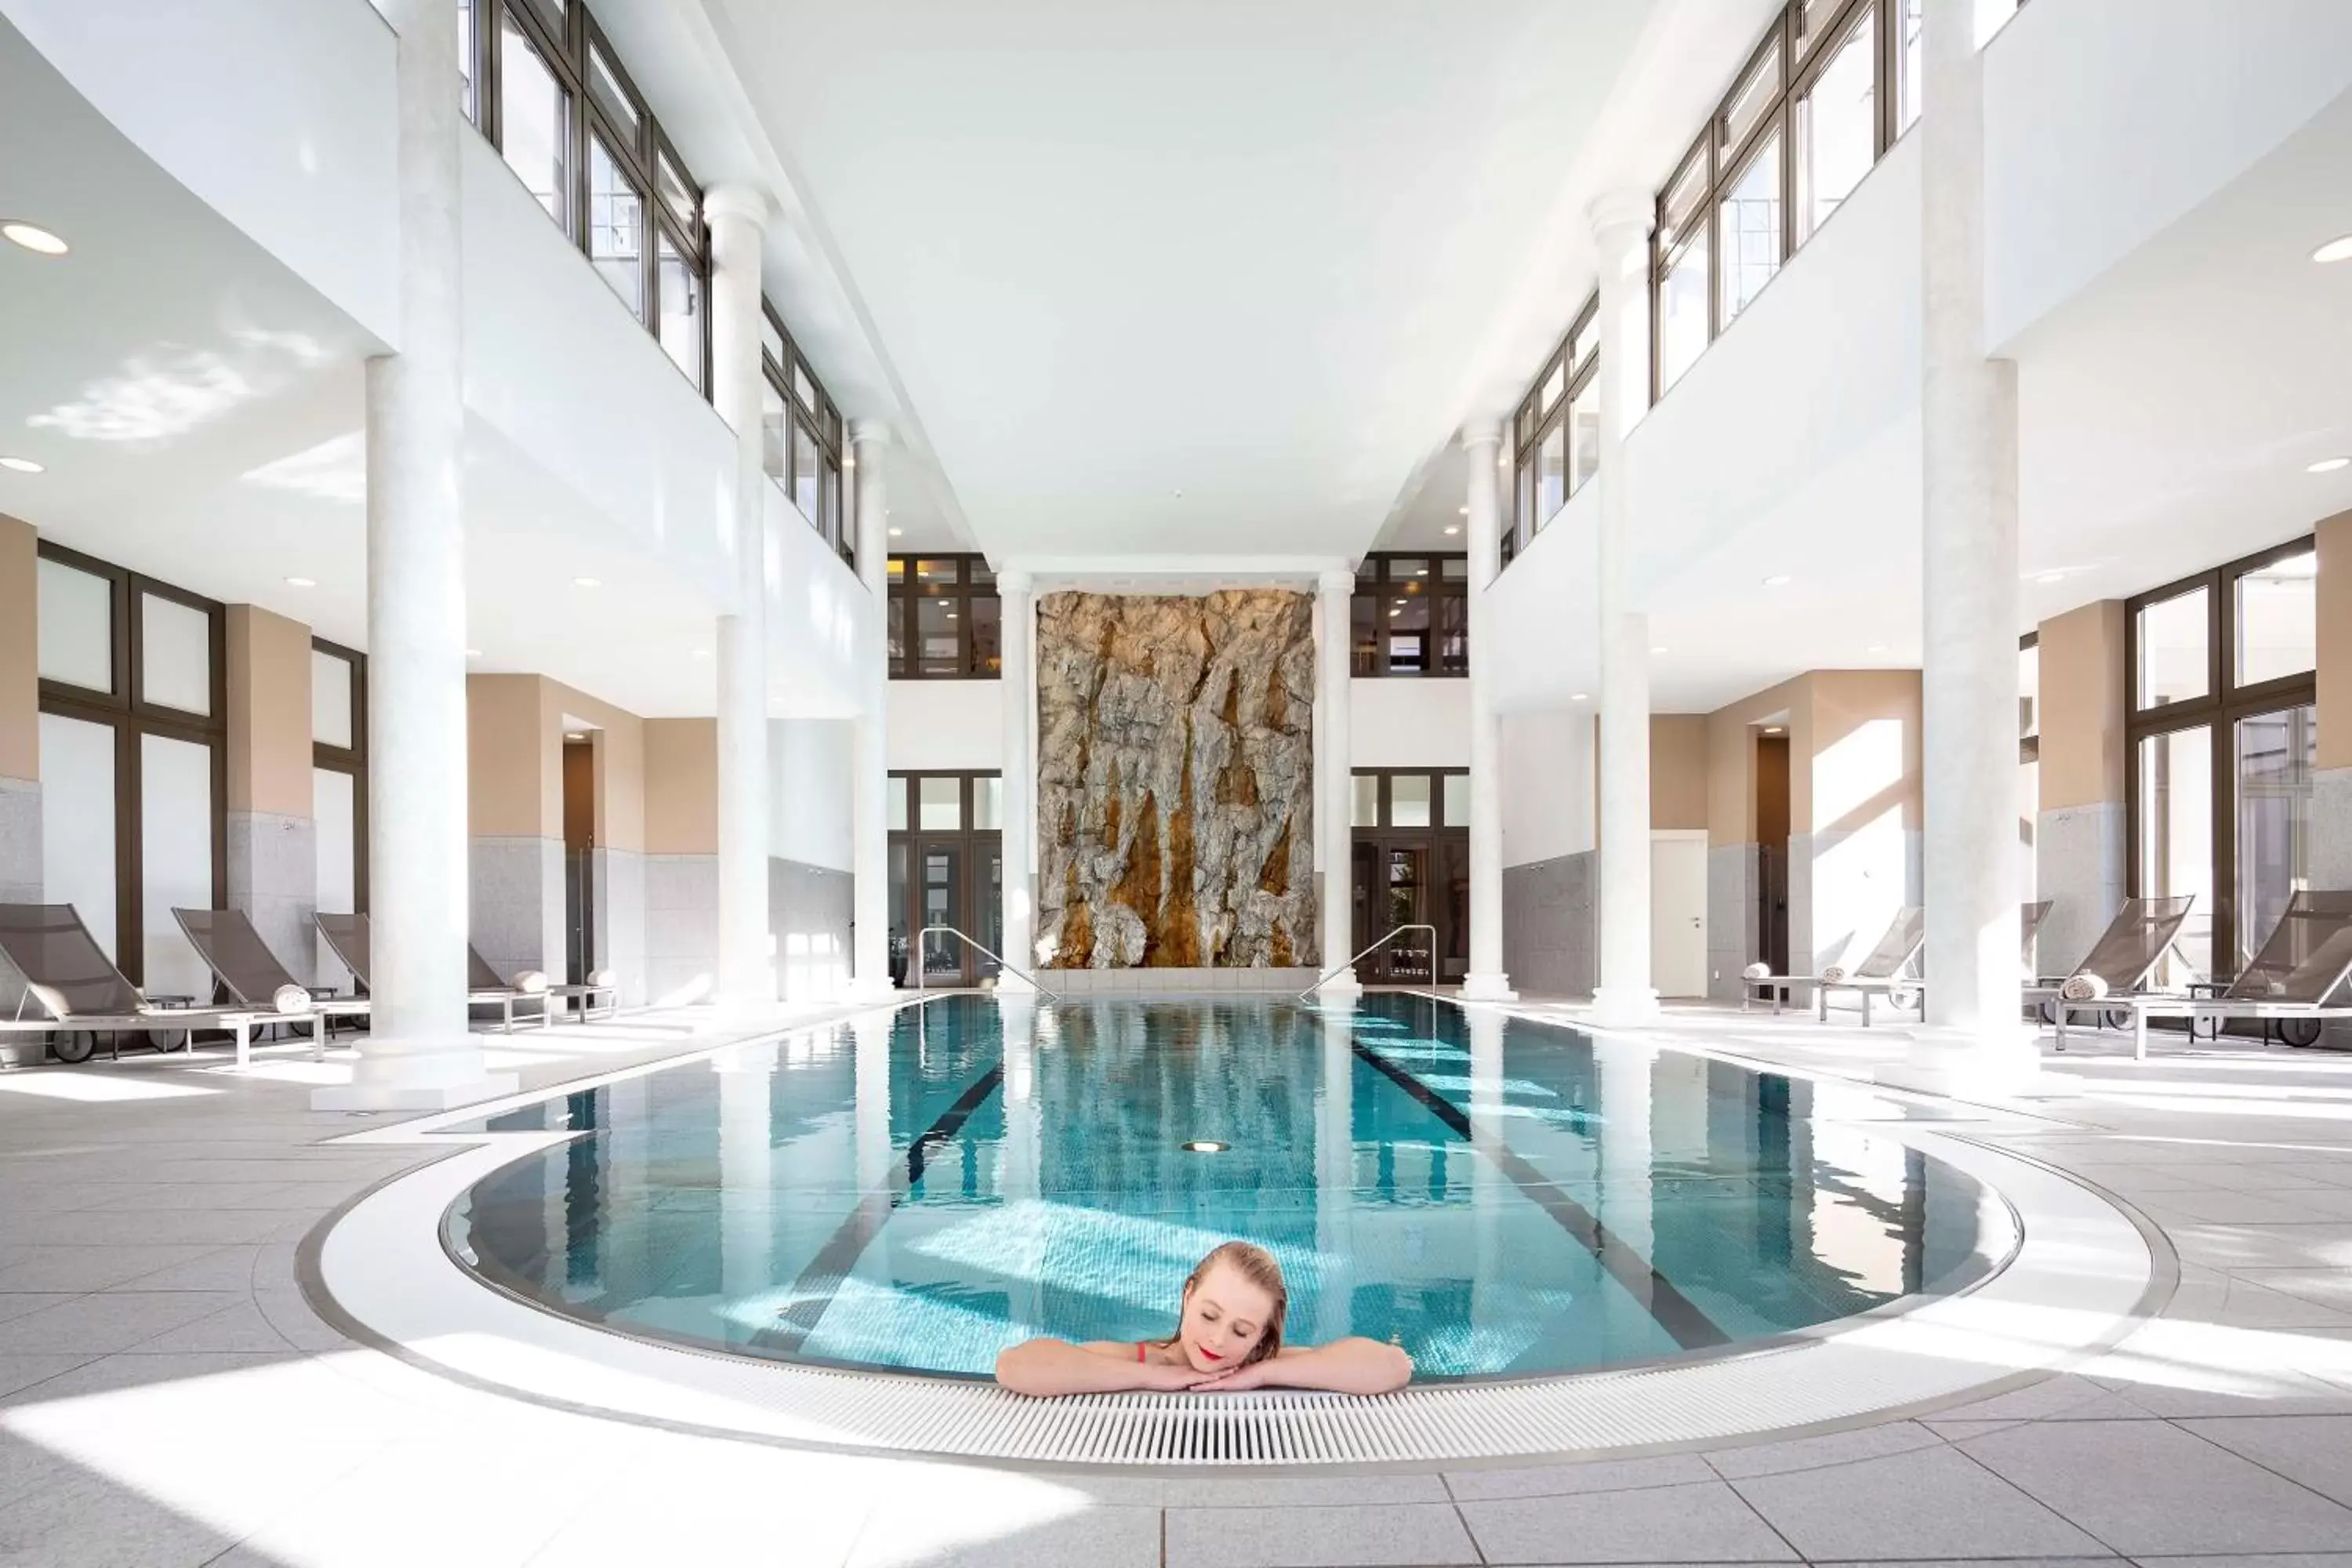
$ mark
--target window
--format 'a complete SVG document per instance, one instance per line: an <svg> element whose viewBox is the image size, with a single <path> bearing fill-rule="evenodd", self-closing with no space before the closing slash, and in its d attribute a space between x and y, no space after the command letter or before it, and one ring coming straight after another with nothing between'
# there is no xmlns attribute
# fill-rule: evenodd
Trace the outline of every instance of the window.
<svg viewBox="0 0 2352 1568"><path fill-rule="evenodd" d="M1776 273L1781 261L1780 139L1777 132L1764 138L1719 204L1718 230L1722 249L1720 320L1727 324L1751 301Z"/></svg>
<svg viewBox="0 0 2352 1568"><path fill-rule="evenodd" d="M2127 638L2132 891L2146 896L2192 894L2196 899L2180 944L2191 967L2212 976L2233 973L2268 937L2290 894L2309 885L2310 812L2316 747L2315 563L2312 543L2305 538L2129 600Z"/></svg>
<svg viewBox="0 0 2352 1568"><path fill-rule="evenodd" d="M1509 427L1517 458L1497 533L1500 561L1507 564L1553 517L1597 467L1597 406L1598 296L1589 299L1569 331L1537 373Z"/></svg>
<svg viewBox="0 0 2352 1568"><path fill-rule="evenodd" d="M855 541L845 520L840 416L815 375L796 349L771 306L765 308L763 411L775 426L765 437L770 470L810 524L845 563L855 565Z"/></svg>
<svg viewBox="0 0 2352 1568"><path fill-rule="evenodd" d="M1906 103L1915 102L1916 0L1790 0L1720 101L1707 129L1660 191L1653 242L1653 401L1664 395L1864 178L1895 133L1886 110L1895 97L1888 78L1900 75ZM1903 52L1881 47L1891 35L1906 41Z"/></svg>
<svg viewBox="0 0 2352 1568"><path fill-rule="evenodd" d="M570 99L510 4L502 11L499 47L499 146L504 161L560 226L568 226L567 149L570 143Z"/></svg>
<svg viewBox="0 0 2352 1568"><path fill-rule="evenodd" d="M312 765L316 909L328 913L361 913L368 909L367 826L366 661L363 655L324 640L312 639L311 679L313 755ZM318 982L349 992L356 985L322 936L315 941Z"/></svg>
<svg viewBox="0 0 2352 1568"><path fill-rule="evenodd" d="M822 454L814 436L805 421L795 420L793 429L792 496L795 505L808 521L822 531L822 519L820 464Z"/></svg>
<svg viewBox="0 0 2352 1568"><path fill-rule="evenodd" d="M592 42L588 48L589 68L588 78L593 99L622 132L625 140L634 142L638 132L642 114L635 92L626 85L600 42Z"/></svg>
<svg viewBox="0 0 2352 1568"><path fill-rule="evenodd" d="M702 281L699 270L665 229L657 240L660 316L659 334L663 349L697 386L702 384L705 334Z"/></svg>
<svg viewBox="0 0 2352 1568"><path fill-rule="evenodd" d="M1795 114L1797 198L1796 237L1800 244L1811 236L1870 171L1877 152L1877 10L1866 6L1847 29L1801 94Z"/></svg>
<svg viewBox="0 0 2352 1568"><path fill-rule="evenodd" d="M1351 609L1351 673L1357 677L1457 676L1467 673L1466 621L1467 559L1465 555L1427 556L1376 553L1366 557L1359 572Z"/></svg>
<svg viewBox="0 0 2352 1568"><path fill-rule="evenodd" d="M153 994L209 1001L214 981L171 915L173 907L220 908L226 904L226 618L220 605L43 541L37 568L43 883L46 898L74 905L99 944L131 981Z"/></svg>
<svg viewBox="0 0 2352 1568"><path fill-rule="evenodd" d="M479 110L477 91L479 72L478 50L476 0L458 0L457 42L458 46L458 67L461 82L461 111L469 122L478 121Z"/></svg>
<svg viewBox="0 0 2352 1568"><path fill-rule="evenodd" d="M589 174L588 242L590 257L597 270L634 314L643 315L645 300L644 257L644 199L601 134L592 134L589 141Z"/></svg>
<svg viewBox="0 0 2352 1568"><path fill-rule="evenodd" d="M955 927L992 951L1003 948L1002 783L998 774L975 773L892 773L887 786L890 951L894 979L910 983L914 932L934 926ZM953 936L940 933L923 939L920 963L923 980L931 984L972 984L997 972L997 963Z"/></svg>
<svg viewBox="0 0 2352 1568"><path fill-rule="evenodd" d="M1002 644L1001 601L984 559L974 554L915 557L895 556L888 561L887 592L891 679L995 679L1001 671Z"/></svg>
<svg viewBox="0 0 2352 1568"><path fill-rule="evenodd" d="M1924 98L1923 0L1894 0L1900 12L1899 46L1900 50L1898 129L1906 131L1919 119Z"/></svg>

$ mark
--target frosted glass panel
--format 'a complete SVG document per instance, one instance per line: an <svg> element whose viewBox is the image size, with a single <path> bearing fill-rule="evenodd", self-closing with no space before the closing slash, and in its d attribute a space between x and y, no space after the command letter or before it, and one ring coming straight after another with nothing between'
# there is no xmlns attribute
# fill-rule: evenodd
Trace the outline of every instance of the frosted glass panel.
<svg viewBox="0 0 2352 1568"><path fill-rule="evenodd" d="M1470 822L1470 781L1467 773L1443 774L1443 825L1448 827L1465 827Z"/></svg>
<svg viewBox="0 0 2352 1568"><path fill-rule="evenodd" d="M37 563L38 676L98 691L112 692L111 583L107 579L46 558Z"/></svg>
<svg viewBox="0 0 2352 1568"><path fill-rule="evenodd" d="M314 742L347 751L352 747L352 693L354 667L345 658L314 649L311 655L311 720Z"/></svg>
<svg viewBox="0 0 2352 1568"><path fill-rule="evenodd" d="M180 994L208 1002L214 987L210 971L189 944L171 912L174 906L203 910L215 907L213 870L212 752L208 746L152 734L141 735L141 855L144 965L142 987L150 995Z"/></svg>
<svg viewBox="0 0 2352 1568"><path fill-rule="evenodd" d="M44 897L49 902L72 904L100 947L112 958L116 953L117 900L115 734L110 726L46 713L39 716Z"/></svg>
<svg viewBox="0 0 2352 1568"><path fill-rule="evenodd" d="M352 775L331 770L313 769L313 787L316 868L316 910L329 913L355 912L357 857L354 781ZM324 939L314 935L317 948L317 982L348 993L356 989L349 971L336 959Z"/></svg>
<svg viewBox="0 0 2352 1568"><path fill-rule="evenodd" d="M1432 791L1430 774L1392 774L1390 783L1390 825L1398 827L1429 827L1432 824Z"/></svg>
<svg viewBox="0 0 2352 1568"><path fill-rule="evenodd" d="M142 596L142 691L145 701L192 714L207 715L211 712L210 617L203 611L150 594Z"/></svg>
<svg viewBox="0 0 2352 1568"><path fill-rule="evenodd" d="M923 777L917 780L919 795L919 827L924 831L959 831L964 827L961 779L954 777Z"/></svg>
<svg viewBox="0 0 2352 1568"><path fill-rule="evenodd" d="M1379 826L1379 780L1377 775L1358 774L1351 777L1352 795L1352 826L1359 827L1375 827Z"/></svg>
<svg viewBox="0 0 2352 1568"><path fill-rule="evenodd" d="M975 778L972 788L972 829L979 831L1001 831L1002 793L1002 775Z"/></svg>

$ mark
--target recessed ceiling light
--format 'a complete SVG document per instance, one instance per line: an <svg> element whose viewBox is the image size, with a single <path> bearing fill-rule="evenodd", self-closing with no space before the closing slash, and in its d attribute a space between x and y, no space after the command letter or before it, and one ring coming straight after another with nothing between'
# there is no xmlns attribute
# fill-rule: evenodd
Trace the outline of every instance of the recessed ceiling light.
<svg viewBox="0 0 2352 1568"><path fill-rule="evenodd" d="M2034 577L2035 583L2042 584L2052 584L2062 581L2064 576L2063 571L2052 571L2039 574Z"/></svg>
<svg viewBox="0 0 2352 1568"><path fill-rule="evenodd" d="M693 652L693 657L698 659L711 658L712 650L706 648L695 648Z"/></svg>
<svg viewBox="0 0 2352 1568"><path fill-rule="evenodd" d="M1792 581L1791 577L1787 574L1775 574L1763 579L1764 585L1770 587L1776 587L1787 585Z"/></svg>
<svg viewBox="0 0 2352 1568"><path fill-rule="evenodd" d="M2339 456L2322 459L2308 465L2306 471L2315 474L2323 474L2336 471L2352 465L2352 458Z"/></svg>
<svg viewBox="0 0 2352 1568"><path fill-rule="evenodd" d="M2352 234L2330 241L2318 247L2312 254L2313 260L2323 264L2352 259Z"/></svg>
<svg viewBox="0 0 2352 1568"><path fill-rule="evenodd" d="M573 581L575 586L585 589L594 589L602 586L601 580L592 576L576 576Z"/></svg>
<svg viewBox="0 0 2352 1568"><path fill-rule="evenodd" d="M1882 643L1874 643L1867 646L1866 652L1873 654L1884 654L1890 650L1887 644Z"/></svg>
<svg viewBox="0 0 2352 1568"><path fill-rule="evenodd" d="M1416 577L1425 577L1427 574L1427 569L1424 567L1415 569L1412 575Z"/></svg>
<svg viewBox="0 0 2352 1568"><path fill-rule="evenodd" d="M1389 613L1391 618L1396 618L1402 615L1402 609L1401 608L1392 608Z"/></svg>
<svg viewBox="0 0 2352 1568"><path fill-rule="evenodd" d="M466 657L469 658L478 658L483 657L481 649L469 647L465 650Z"/></svg>
<svg viewBox="0 0 2352 1568"><path fill-rule="evenodd" d="M887 529L888 536L895 538L902 536L903 529L894 526Z"/></svg>
<svg viewBox="0 0 2352 1568"><path fill-rule="evenodd" d="M573 731L566 731L564 737L567 742L584 742L587 738L584 732Z"/></svg>
<svg viewBox="0 0 2352 1568"><path fill-rule="evenodd" d="M1781 734L1783 731L1781 726L1773 725L1765 727L1762 732L1767 735L1776 736Z"/></svg>
<svg viewBox="0 0 2352 1568"><path fill-rule="evenodd" d="M1458 515L1467 516L1470 509L1465 505L1457 508Z"/></svg>
<svg viewBox="0 0 2352 1568"><path fill-rule="evenodd" d="M308 589L317 586L316 581L306 577L296 575L289 575L284 580L287 585L299 589Z"/></svg>
<svg viewBox="0 0 2352 1568"><path fill-rule="evenodd" d="M1662 645L1651 647L1650 653L1654 656L1666 654L1669 650L1668 647Z"/></svg>
<svg viewBox="0 0 2352 1568"><path fill-rule="evenodd" d="M1584 702L1589 700L1589 694L1580 691L1571 694L1570 701Z"/></svg>
<svg viewBox="0 0 2352 1568"><path fill-rule="evenodd" d="M32 459L11 456L0 458L0 468L25 474L38 474L45 471L45 466Z"/></svg>
<svg viewBox="0 0 2352 1568"><path fill-rule="evenodd" d="M30 223L13 221L0 222L0 236L26 249L39 255L53 257L66 255L69 248L68 243L56 234Z"/></svg>
<svg viewBox="0 0 2352 1568"><path fill-rule="evenodd" d="M1461 530L1455 525L1447 525L1443 531L1444 535L1450 537L1458 535Z"/></svg>
<svg viewBox="0 0 2352 1568"><path fill-rule="evenodd" d="M1173 499L1182 499L1184 493L1181 489L1175 489L1172 492Z"/></svg>

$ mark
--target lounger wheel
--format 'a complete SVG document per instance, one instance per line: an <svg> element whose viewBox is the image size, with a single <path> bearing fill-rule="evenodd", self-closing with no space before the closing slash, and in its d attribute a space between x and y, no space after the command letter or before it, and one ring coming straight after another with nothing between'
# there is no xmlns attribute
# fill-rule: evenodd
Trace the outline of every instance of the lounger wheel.
<svg viewBox="0 0 2352 1568"><path fill-rule="evenodd" d="M2102 1010L2101 1020L2104 1026L2116 1030L2129 1030L2133 1025L2133 1013L2129 1009L2112 1008Z"/></svg>
<svg viewBox="0 0 2352 1568"><path fill-rule="evenodd" d="M2045 998L2039 1003L2036 1009L2040 1020L2043 1025L2054 1027L2058 1022L2058 1011L2056 1000Z"/></svg>
<svg viewBox="0 0 2352 1568"><path fill-rule="evenodd" d="M49 1048L56 1059L66 1064L79 1064L89 1060L94 1053L96 1042L94 1034L85 1031L59 1034L52 1042Z"/></svg>
<svg viewBox="0 0 2352 1568"><path fill-rule="evenodd" d="M145 1032L145 1037L152 1048L160 1054L179 1050L190 1042L190 1032L184 1029L150 1029Z"/></svg>
<svg viewBox="0 0 2352 1568"><path fill-rule="evenodd" d="M1922 996L1921 988L1915 984L1896 984L1890 987L1888 993L1888 1001L1893 1007L1906 1011L1916 1009L1921 1005Z"/></svg>
<svg viewBox="0 0 2352 1568"><path fill-rule="evenodd" d="M2277 1021L2281 1039L2291 1047L2310 1047L2317 1043L2323 1031L2323 1021L2314 1018L2282 1018Z"/></svg>

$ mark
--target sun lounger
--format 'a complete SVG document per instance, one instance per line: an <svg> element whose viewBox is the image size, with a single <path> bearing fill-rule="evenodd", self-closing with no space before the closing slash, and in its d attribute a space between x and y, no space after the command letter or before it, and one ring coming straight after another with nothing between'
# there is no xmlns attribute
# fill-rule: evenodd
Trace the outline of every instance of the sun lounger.
<svg viewBox="0 0 2352 1568"><path fill-rule="evenodd" d="M315 1036L324 1022L306 1006L290 1011L247 1006L170 1008L152 1005L107 957L70 904L0 904L0 952L26 980L26 999L37 1003L50 1016L26 1019L20 1001L17 1018L0 1022L0 1032L52 1033L60 1038L52 1048L60 1060L72 1063L89 1059L96 1034L112 1034L117 1055L121 1034L184 1031L190 1050L197 1028L223 1028L234 1037L238 1065L247 1063L252 1030L257 1025L310 1020Z"/></svg>
<svg viewBox="0 0 2352 1568"><path fill-rule="evenodd" d="M576 998L583 1000L583 1019L593 1015L595 995L605 995L609 1011L617 1011L617 982L602 974L593 984L583 985L550 985L539 975L520 976L515 985L505 982L468 943L468 1003L500 1008L503 1028L509 1033L514 1029L514 1009L518 1003L536 1004L542 1026L551 1026L553 1002ZM318 914L313 918L332 949L362 987L370 987L371 951L370 923L365 914Z"/></svg>
<svg viewBox="0 0 2352 1568"><path fill-rule="evenodd" d="M2129 999L2143 993L2149 978L2172 947L2193 903L2193 894L2176 897L2127 900L2077 969L2062 980L2042 982L2025 989L2024 999L2040 1005L2057 1027L2056 1049L2064 1050L2066 1026L2073 1015L2087 1012L2095 1016L2126 1011Z"/></svg>
<svg viewBox="0 0 2352 1568"><path fill-rule="evenodd" d="M2247 1017L2262 1022L2266 1043L2275 1029L2283 1043L2311 1045L2327 1020L2352 1019L2352 1005L2334 1002L2352 969L2352 890L2295 892L2270 936L2243 972L2227 985L2183 994L2146 993L2100 999L2100 1006L2130 1010L2135 1059L2145 1061L2150 1017L2178 1017L2214 1024L2216 1035L2226 1020ZM2300 1043L2288 1033L2298 1023L2310 1026ZM2065 1005L2062 1000L2060 1033L2063 1043Z"/></svg>
<svg viewBox="0 0 2352 1568"><path fill-rule="evenodd" d="M260 1012L289 1012L308 1000L308 1011L325 1022L310 1031L318 1054L323 1056L324 1036L331 1034L334 1019L366 1017L371 1005L365 998L335 996L330 989L305 987L296 981L260 938L244 911L173 908L173 914L191 943L236 1005Z"/></svg>
<svg viewBox="0 0 2352 1568"><path fill-rule="evenodd" d="M1743 973L1743 1011L1760 989L1767 993L1777 1015L1786 988L1808 984L1815 989L1819 1021L1827 1022L1828 1000L1832 992L1851 992L1861 995L1863 1026L1870 1026L1873 997L1884 994L1902 1005L1920 993L1922 982L1902 974L1917 954L1924 939L1924 913L1917 906L1907 906L1898 910L1884 937L1862 963L1850 971L1832 965L1818 975L1775 975L1755 964Z"/></svg>

